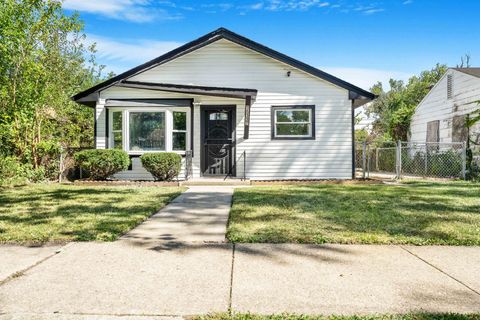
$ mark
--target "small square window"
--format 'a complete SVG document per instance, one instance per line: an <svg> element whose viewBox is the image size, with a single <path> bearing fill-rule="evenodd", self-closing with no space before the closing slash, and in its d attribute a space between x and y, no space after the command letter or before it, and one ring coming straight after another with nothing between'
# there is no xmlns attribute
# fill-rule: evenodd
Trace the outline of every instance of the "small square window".
<svg viewBox="0 0 480 320"><path fill-rule="evenodd" d="M276 106L272 108L272 139L314 139L314 106L286 106L284 107Z"/></svg>

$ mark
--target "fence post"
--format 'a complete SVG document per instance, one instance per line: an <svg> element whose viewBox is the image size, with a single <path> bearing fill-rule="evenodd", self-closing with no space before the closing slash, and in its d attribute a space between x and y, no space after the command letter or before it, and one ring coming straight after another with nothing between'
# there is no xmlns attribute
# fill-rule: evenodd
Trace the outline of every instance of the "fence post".
<svg viewBox="0 0 480 320"><path fill-rule="evenodd" d="M366 146L366 142L364 141L362 145L362 178L365 179L366 177Z"/></svg>
<svg viewBox="0 0 480 320"><path fill-rule="evenodd" d="M378 158L379 154L378 145L375 150L376 150L376 155L375 157L376 161L375 166L375 170L378 172L379 171L378 166L378 162L379 162Z"/></svg>
<svg viewBox="0 0 480 320"><path fill-rule="evenodd" d="M396 156L396 178L399 179L401 178L401 171L402 167L401 158L401 141L399 140L397 141Z"/></svg>
<svg viewBox="0 0 480 320"><path fill-rule="evenodd" d="M465 180L466 180L466 141L462 142L462 179Z"/></svg>
<svg viewBox="0 0 480 320"><path fill-rule="evenodd" d="M424 177L428 176L428 157L429 149L428 142L426 142L425 147L425 162L424 173Z"/></svg>

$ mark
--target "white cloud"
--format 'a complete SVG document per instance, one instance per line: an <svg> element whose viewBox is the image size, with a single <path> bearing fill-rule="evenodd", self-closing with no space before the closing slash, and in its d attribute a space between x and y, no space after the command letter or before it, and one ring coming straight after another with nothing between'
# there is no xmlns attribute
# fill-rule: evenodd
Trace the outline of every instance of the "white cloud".
<svg viewBox="0 0 480 320"><path fill-rule="evenodd" d="M361 13L366 15L370 15L381 12L385 11L385 9L375 6L377 5L373 5L363 6L362 5L355 7L353 10Z"/></svg>
<svg viewBox="0 0 480 320"><path fill-rule="evenodd" d="M316 0L291 0L287 1L275 0L269 0L267 6L266 4L265 9L272 11L279 11L283 10L288 11L304 11L314 7L325 7L329 5L329 3L324 1Z"/></svg>
<svg viewBox="0 0 480 320"><path fill-rule="evenodd" d="M128 20L134 22L149 22L157 19L166 20L176 20L182 18L182 16L177 14L171 14L162 9L149 7L150 1L148 0L65 0L63 4L63 8L77 11L100 14L110 18Z"/></svg>
<svg viewBox="0 0 480 320"><path fill-rule="evenodd" d="M183 43L172 41L160 41L144 39L140 39L120 41L105 37L89 34L91 35L87 35L87 44L91 44L95 42L97 51L96 56L101 64L106 65L106 70L118 73L125 71L130 68L150 60L176 48L182 45Z"/></svg>
<svg viewBox="0 0 480 320"><path fill-rule="evenodd" d="M405 72L398 71L384 70L361 68L333 67L323 67L322 70L335 76L351 83L366 90L368 90L375 84L380 80L388 90L388 82L390 78L407 81L413 74Z"/></svg>

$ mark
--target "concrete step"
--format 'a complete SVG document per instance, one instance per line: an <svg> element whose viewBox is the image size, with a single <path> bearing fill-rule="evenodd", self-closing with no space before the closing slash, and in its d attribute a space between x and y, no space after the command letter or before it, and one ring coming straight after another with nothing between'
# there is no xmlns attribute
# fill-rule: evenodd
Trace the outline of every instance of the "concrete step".
<svg viewBox="0 0 480 320"><path fill-rule="evenodd" d="M241 179L227 178L229 179L217 178L195 178L186 181L182 181L181 180L180 185L185 186L240 186L251 185L251 184L250 180L246 179L246 180Z"/></svg>

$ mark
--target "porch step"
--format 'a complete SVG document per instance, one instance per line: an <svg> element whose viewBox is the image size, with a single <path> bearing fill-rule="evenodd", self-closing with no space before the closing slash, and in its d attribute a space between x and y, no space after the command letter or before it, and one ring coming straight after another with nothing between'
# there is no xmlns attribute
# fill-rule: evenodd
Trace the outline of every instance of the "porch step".
<svg viewBox="0 0 480 320"><path fill-rule="evenodd" d="M195 178L186 181L182 181L181 180L180 185L185 186L234 186L251 185L251 184L250 180L246 179L247 180L239 179L234 179L230 178L226 179L220 178Z"/></svg>

